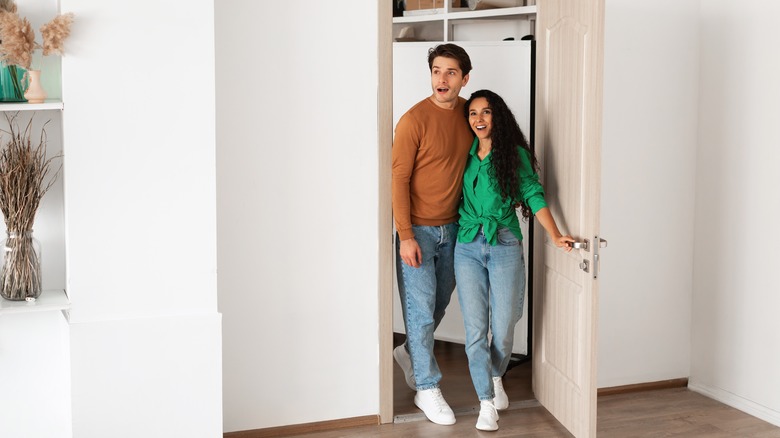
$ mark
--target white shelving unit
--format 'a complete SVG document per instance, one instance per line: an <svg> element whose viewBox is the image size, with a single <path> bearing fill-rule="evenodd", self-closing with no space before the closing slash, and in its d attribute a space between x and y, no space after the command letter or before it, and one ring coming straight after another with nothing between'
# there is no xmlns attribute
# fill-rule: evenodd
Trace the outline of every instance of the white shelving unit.
<svg viewBox="0 0 780 438"><path fill-rule="evenodd" d="M11 301L0 298L0 317L5 315L53 311L61 311L67 320L70 306L69 300L65 290L59 289L53 290L44 290L37 299L29 301ZM47 99L43 103L13 102L8 102L0 103L0 112L25 112L48 111L60 111L64 109L64 105L61 99Z"/></svg>
<svg viewBox="0 0 780 438"><path fill-rule="evenodd" d="M70 302L64 290L49 290L47 291L42 291L41 295L36 299L32 301L13 301L0 299L0 317L5 315L49 311L61 311L66 312L70 307Z"/></svg>
<svg viewBox="0 0 780 438"><path fill-rule="evenodd" d="M395 39L400 38L403 28L412 27L415 33L415 38L420 41L457 41L471 38L459 38L457 29L462 25L479 25L484 28L492 23L503 22L531 21L535 20L537 5L476 10L472 11L467 8L458 8L450 9L445 3L445 8L420 11L425 13L393 18L393 34ZM533 29L533 25L529 25L528 29Z"/></svg>
<svg viewBox="0 0 780 438"><path fill-rule="evenodd" d="M6 112L27 111L56 110L62 110L64 107L62 100L47 100L43 103L37 104L33 104L25 102L13 103L0 103L0 111Z"/></svg>

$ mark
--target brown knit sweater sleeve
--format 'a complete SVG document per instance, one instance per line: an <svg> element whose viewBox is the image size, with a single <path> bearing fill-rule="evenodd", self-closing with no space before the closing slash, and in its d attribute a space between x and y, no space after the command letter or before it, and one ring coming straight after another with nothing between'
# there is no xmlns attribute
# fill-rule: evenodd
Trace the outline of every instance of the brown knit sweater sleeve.
<svg viewBox="0 0 780 438"><path fill-rule="evenodd" d="M458 221L457 209L461 195L463 172L473 136L463 113L463 101L454 109L442 109L426 98L410 109L399 121L396 127L392 153L392 200L396 229L402 241L414 237L411 224L434 226L442 225Z"/></svg>

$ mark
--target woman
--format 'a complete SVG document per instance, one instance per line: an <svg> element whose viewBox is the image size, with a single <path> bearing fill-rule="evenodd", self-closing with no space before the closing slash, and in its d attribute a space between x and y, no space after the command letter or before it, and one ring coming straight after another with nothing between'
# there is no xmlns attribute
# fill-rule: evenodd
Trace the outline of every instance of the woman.
<svg viewBox="0 0 780 438"><path fill-rule="evenodd" d="M480 414L475 428L490 431L499 429L497 409L506 409L509 403L501 379L507 368L512 352L514 328L522 315L524 301L525 271L521 232L516 210L519 206L525 219L535 215L555 245L570 251L569 242L574 242L571 236L561 234L545 202L544 192L537 175L538 164L513 114L501 97L490 90L480 90L473 93L466 103L466 116L475 136L464 174L458 236L454 260L458 294L465 325L467 354L472 381L480 401ZM488 336L489 330L492 334L492 343Z"/></svg>

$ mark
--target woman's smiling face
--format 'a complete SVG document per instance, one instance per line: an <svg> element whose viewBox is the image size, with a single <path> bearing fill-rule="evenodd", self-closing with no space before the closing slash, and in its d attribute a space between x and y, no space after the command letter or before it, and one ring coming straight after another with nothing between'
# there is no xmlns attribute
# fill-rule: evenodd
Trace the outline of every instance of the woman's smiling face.
<svg viewBox="0 0 780 438"><path fill-rule="evenodd" d="M483 97L478 97L472 101L469 107L469 116L468 118L469 124L476 135L480 140L489 139L492 129L492 110L489 105L487 99Z"/></svg>

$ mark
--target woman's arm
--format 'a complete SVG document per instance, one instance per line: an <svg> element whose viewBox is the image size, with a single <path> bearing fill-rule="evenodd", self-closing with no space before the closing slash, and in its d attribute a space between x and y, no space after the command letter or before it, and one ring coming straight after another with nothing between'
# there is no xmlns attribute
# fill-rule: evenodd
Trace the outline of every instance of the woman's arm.
<svg viewBox="0 0 780 438"><path fill-rule="evenodd" d="M553 242L556 246L564 249L565 251L570 252L573 248L567 243L576 241L571 236L567 235L562 235L558 228L552 215L550 212L548 207L544 207L537 211L535 215L539 222L547 232Z"/></svg>

